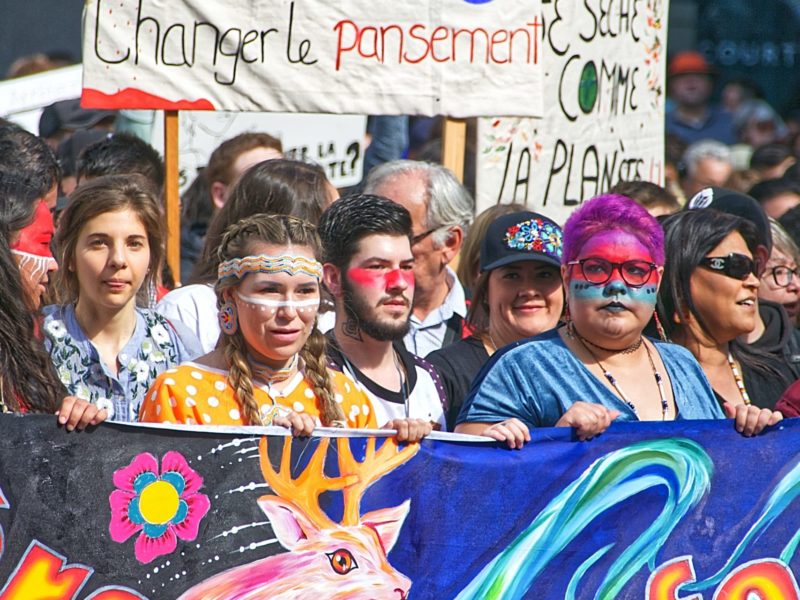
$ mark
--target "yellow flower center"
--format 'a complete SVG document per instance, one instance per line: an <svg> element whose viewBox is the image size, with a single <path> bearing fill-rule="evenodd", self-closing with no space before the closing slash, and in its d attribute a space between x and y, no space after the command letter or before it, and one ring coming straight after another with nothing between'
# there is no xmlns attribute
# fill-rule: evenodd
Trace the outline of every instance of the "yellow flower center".
<svg viewBox="0 0 800 600"><path fill-rule="evenodd" d="M142 491L139 501L139 509L143 517L148 523L155 524L164 524L169 522L176 515L179 505L179 496L177 490L170 484L164 481L159 480L150 484Z"/></svg>

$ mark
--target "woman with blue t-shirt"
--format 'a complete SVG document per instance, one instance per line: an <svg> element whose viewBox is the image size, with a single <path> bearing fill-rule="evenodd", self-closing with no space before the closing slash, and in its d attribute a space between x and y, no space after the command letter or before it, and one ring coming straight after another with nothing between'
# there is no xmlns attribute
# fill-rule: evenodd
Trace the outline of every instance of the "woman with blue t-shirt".
<svg viewBox="0 0 800 600"><path fill-rule="evenodd" d="M605 195L588 201L572 214L565 226L561 269L566 292L568 312L567 325L527 341L519 342L496 354L477 379L458 419L457 432L487 435L516 448L530 440L529 427L572 426L583 441L602 433L615 419L628 421L725 418L695 357L682 347L644 338L643 330L653 316L664 263L664 235L658 223L647 211L625 196ZM750 436L779 421L782 415L741 404L728 410L739 432Z"/></svg>
<svg viewBox="0 0 800 600"><path fill-rule="evenodd" d="M157 201L146 180L139 175L114 175L97 178L78 187L71 197L71 201L61 218L56 238L57 251L60 267L56 283L64 304L45 306L43 327L46 337L46 344L60 379L70 394L89 401L108 411L110 419L123 422L136 421L145 392L161 372L196 356L199 351L196 340L188 336L189 351L167 319L152 311L137 307L137 295L141 289L148 290L158 273L163 256L164 231L163 218Z"/></svg>

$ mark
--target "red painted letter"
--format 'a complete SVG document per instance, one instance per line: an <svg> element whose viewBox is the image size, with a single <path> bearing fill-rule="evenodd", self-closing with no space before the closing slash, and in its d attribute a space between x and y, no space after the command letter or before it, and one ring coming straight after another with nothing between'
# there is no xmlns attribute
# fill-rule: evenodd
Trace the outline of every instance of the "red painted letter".
<svg viewBox="0 0 800 600"><path fill-rule="evenodd" d="M65 566L66 559L34 539L0 594L0 600L29 600L35 598L39 600L68 600L74 598L85 582L92 575L93 569L81 565L73 566Z"/></svg>

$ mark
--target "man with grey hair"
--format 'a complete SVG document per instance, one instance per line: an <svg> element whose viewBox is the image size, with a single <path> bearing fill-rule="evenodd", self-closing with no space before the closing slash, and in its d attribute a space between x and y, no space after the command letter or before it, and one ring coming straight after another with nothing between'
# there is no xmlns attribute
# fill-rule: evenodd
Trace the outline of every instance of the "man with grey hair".
<svg viewBox="0 0 800 600"><path fill-rule="evenodd" d="M386 197L405 207L411 215L413 228L412 251L414 258L415 289L410 330L403 340L407 349L418 356L424 356L461 338L466 308L465 293L455 273L448 265L458 254L474 213L474 201L452 172L441 165L407 160L398 160L385 163L374 168L367 177L364 192Z"/></svg>
<svg viewBox="0 0 800 600"><path fill-rule="evenodd" d="M709 187L725 187L728 180L733 172L732 157L731 149L727 145L714 140L706 139L691 144L685 151L682 161L685 168L685 176L682 182L682 187L687 198L691 198L702 189Z"/></svg>

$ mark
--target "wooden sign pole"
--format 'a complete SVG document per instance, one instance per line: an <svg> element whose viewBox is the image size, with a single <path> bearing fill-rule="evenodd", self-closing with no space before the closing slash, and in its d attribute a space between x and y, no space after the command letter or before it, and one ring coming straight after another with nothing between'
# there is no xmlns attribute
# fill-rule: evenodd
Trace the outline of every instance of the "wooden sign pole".
<svg viewBox="0 0 800 600"><path fill-rule="evenodd" d="M180 208L179 185L179 148L178 144L179 128L178 110L166 110L164 114L164 148L165 170L165 187L164 192L167 233L166 244L166 259L176 283L180 282Z"/></svg>
<svg viewBox="0 0 800 600"><path fill-rule="evenodd" d="M457 119L445 118L443 126L443 139L442 164L453 172L459 181L463 182L464 167L466 146L466 121L463 119Z"/></svg>
<svg viewBox="0 0 800 600"><path fill-rule="evenodd" d="M466 121L463 119L457 119L445 118L443 125L442 156L442 164L453 172L458 180L463 184L465 156L466 150ZM450 267L454 270L458 268L460 257L460 252L450 263Z"/></svg>

